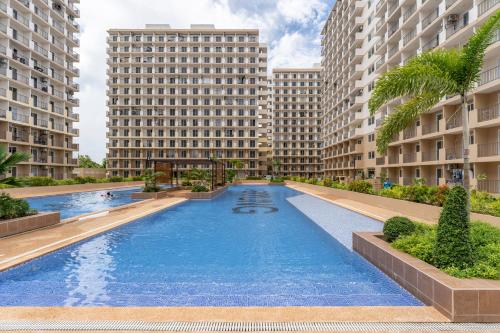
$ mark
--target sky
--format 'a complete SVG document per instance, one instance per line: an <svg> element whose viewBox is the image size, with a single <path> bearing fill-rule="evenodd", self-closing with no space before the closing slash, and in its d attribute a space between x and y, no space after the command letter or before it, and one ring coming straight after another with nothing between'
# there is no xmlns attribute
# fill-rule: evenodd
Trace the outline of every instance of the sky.
<svg viewBox="0 0 500 333"><path fill-rule="evenodd" d="M260 32L260 41L268 44L268 70L277 67L308 67L320 62L320 32L335 0L83 0L79 5L81 15L79 22L81 27L80 40L80 77L78 81L80 85L80 107L76 110L80 115L80 122L75 125L80 131L80 154L90 155L94 160L100 161L106 156L106 45L107 30L113 28L142 28L147 24L169 24L173 28L189 28L190 24L214 24L216 28L258 28Z"/></svg>

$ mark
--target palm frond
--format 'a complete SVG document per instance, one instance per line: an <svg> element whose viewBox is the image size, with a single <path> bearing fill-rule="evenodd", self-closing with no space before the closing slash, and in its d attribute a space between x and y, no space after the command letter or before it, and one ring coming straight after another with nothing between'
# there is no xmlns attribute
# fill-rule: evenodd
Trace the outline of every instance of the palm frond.
<svg viewBox="0 0 500 333"><path fill-rule="evenodd" d="M454 48L448 49L435 49L421 54L412 58L408 63L415 66L426 65L430 66L435 67L446 73L447 73L448 77L456 82L460 82L459 80L462 69L462 52Z"/></svg>
<svg viewBox="0 0 500 333"><path fill-rule="evenodd" d="M16 152L7 156L5 153L0 155L1 159L0 160L0 174L4 174L6 172L11 168L17 164L28 160L31 158L31 155L27 153L23 152Z"/></svg>
<svg viewBox="0 0 500 333"><path fill-rule="evenodd" d="M462 72L464 76L461 83L464 87L464 91L470 90L473 87L474 83L478 81L483 63L486 49L490 44L496 29L500 28L500 10L489 17L485 23L480 27L476 31L471 37L468 42L464 47L462 53L462 58L463 68Z"/></svg>
<svg viewBox="0 0 500 333"><path fill-rule="evenodd" d="M439 92L426 92L414 97L405 103L398 106L395 111L386 118L378 132L376 140L377 150L380 154L384 154L386 151L388 146L395 134L406 128L411 124L416 121L416 118L421 114L426 112L436 104L442 97Z"/></svg>
<svg viewBox="0 0 500 333"><path fill-rule="evenodd" d="M382 105L395 98L405 96L416 96L424 93L428 91L432 91L441 95L453 94L457 91L457 87L456 83L446 71L441 69L438 65L424 64L419 62L420 55L412 59L406 65L392 69L382 75L376 83L369 102L369 106L370 114L373 115Z"/></svg>

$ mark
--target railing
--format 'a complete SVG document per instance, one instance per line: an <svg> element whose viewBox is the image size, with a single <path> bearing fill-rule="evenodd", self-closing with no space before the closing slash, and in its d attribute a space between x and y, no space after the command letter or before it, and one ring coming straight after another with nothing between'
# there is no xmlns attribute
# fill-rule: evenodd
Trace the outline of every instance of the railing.
<svg viewBox="0 0 500 333"><path fill-rule="evenodd" d="M462 146L457 146L455 147L447 148L445 151L445 156L446 160L462 159L463 157L463 151Z"/></svg>
<svg viewBox="0 0 500 333"><path fill-rule="evenodd" d="M500 66L497 66L482 72L480 75L480 79L478 83L479 87L480 86L500 78Z"/></svg>
<svg viewBox="0 0 500 333"><path fill-rule="evenodd" d="M7 114L7 110L5 109L0 109L0 118L4 118L5 119Z"/></svg>
<svg viewBox="0 0 500 333"><path fill-rule="evenodd" d="M485 0L478 4L478 16L481 16L491 8L496 5L500 3L500 1L498 0Z"/></svg>
<svg viewBox="0 0 500 333"><path fill-rule="evenodd" d="M26 123L29 123L29 116L15 112L13 112L12 115L12 119L15 121Z"/></svg>
<svg viewBox="0 0 500 333"><path fill-rule="evenodd" d="M386 164L385 163L385 157L380 157L376 158L376 164L377 166L382 165Z"/></svg>
<svg viewBox="0 0 500 333"><path fill-rule="evenodd" d="M433 161L434 161L438 160L437 153L438 152L434 151L430 150L432 151L423 151L422 154L422 162Z"/></svg>
<svg viewBox="0 0 500 333"><path fill-rule="evenodd" d="M455 128L462 126L462 116L460 111L458 111L451 117L450 117L446 123L446 128L447 130Z"/></svg>
<svg viewBox="0 0 500 333"><path fill-rule="evenodd" d="M436 123L432 123L430 124L422 125L422 135L424 135L432 133L437 132L437 125Z"/></svg>
<svg viewBox="0 0 500 333"><path fill-rule="evenodd" d="M389 156L388 159L388 164L398 164L399 162L399 155L395 155L393 156Z"/></svg>
<svg viewBox="0 0 500 333"><path fill-rule="evenodd" d="M446 0L446 9L450 8L451 6L457 2L457 0Z"/></svg>
<svg viewBox="0 0 500 333"><path fill-rule="evenodd" d="M398 22L394 24L390 26L389 25L388 37L391 37L399 28L399 24Z"/></svg>
<svg viewBox="0 0 500 333"><path fill-rule="evenodd" d="M477 151L478 157L481 157L496 156L500 155L500 143L498 142L493 142L495 143L478 144L477 147Z"/></svg>
<svg viewBox="0 0 500 333"><path fill-rule="evenodd" d="M414 3L412 7L411 7L407 10L404 12L403 17L403 22L404 22L415 12L416 8L416 3Z"/></svg>
<svg viewBox="0 0 500 333"><path fill-rule="evenodd" d="M448 28L446 31L446 37L449 38L462 29L469 24L467 23L465 23L463 19L462 19L457 22L460 22L452 26L452 28Z"/></svg>
<svg viewBox="0 0 500 333"><path fill-rule="evenodd" d="M433 37L426 43L422 46L422 50L423 52L428 50L432 50L433 49L439 45L439 34L437 34Z"/></svg>
<svg viewBox="0 0 500 333"><path fill-rule="evenodd" d="M399 48L398 44L395 45L389 49L388 54L388 59L392 57L398 50Z"/></svg>
<svg viewBox="0 0 500 333"><path fill-rule="evenodd" d="M416 153L406 153L408 154L403 154L403 163L412 163L416 162Z"/></svg>
<svg viewBox="0 0 500 333"><path fill-rule="evenodd" d="M499 105L497 104L491 106L479 109L477 111L478 122L488 121L500 117L499 109Z"/></svg>
<svg viewBox="0 0 500 333"><path fill-rule="evenodd" d="M416 127L410 127L412 128L408 128L403 131L403 138L404 140L412 138L416 136Z"/></svg>
<svg viewBox="0 0 500 333"><path fill-rule="evenodd" d="M478 190L490 193L500 193L500 180L478 180L477 187Z"/></svg>
<svg viewBox="0 0 500 333"><path fill-rule="evenodd" d="M424 29L434 21L439 15L439 7L436 7L431 13L422 20L422 29Z"/></svg>

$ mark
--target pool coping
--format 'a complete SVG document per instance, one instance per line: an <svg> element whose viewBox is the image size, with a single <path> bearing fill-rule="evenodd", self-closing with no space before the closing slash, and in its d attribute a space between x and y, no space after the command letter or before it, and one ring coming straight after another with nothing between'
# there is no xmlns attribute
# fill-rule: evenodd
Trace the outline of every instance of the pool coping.
<svg viewBox="0 0 500 333"><path fill-rule="evenodd" d="M198 321L206 320L211 321L221 320L226 321L266 321L273 322L277 321L290 322L304 321L311 322L329 322L333 321L352 322L446 322L450 321L432 306L373 306L319 307L293 306L291 307L0 307L2 311L2 320L93 320L131 320L135 319L150 321L154 320L167 321L177 320ZM63 239L47 245L42 249L36 249L34 254L25 253L20 256L24 257L19 260L14 259L10 264L6 265L0 260L0 271L15 267L36 258L58 250L146 216L188 201L181 198L167 198L178 200L148 212L128 217L118 221L106 224L87 233L82 233L67 239ZM112 208L115 211L124 209L131 205L143 205L162 200L146 200ZM338 204L313 194L294 189L333 203ZM95 215L98 213L94 212L85 215ZM78 222L75 217L72 222Z"/></svg>

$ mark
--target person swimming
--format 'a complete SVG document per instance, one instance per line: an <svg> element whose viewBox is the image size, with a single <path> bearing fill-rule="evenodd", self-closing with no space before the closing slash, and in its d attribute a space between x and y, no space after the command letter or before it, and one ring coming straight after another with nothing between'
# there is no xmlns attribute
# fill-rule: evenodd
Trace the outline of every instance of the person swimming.
<svg viewBox="0 0 500 333"><path fill-rule="evenodd" d="M105 192L107 193L100 195L107 198L113 198L113 194L112 193L108 191L109 192Z"/></svg>

